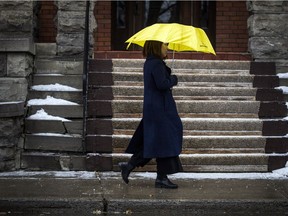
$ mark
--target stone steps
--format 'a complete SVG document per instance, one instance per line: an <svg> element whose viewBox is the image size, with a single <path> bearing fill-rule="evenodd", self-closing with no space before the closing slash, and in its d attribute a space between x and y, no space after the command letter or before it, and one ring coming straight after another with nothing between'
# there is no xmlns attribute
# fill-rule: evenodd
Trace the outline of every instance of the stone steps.
<svg viewBox="0 0 288 216"><path fill-rule="evenodd" d="M267 167L268 160L268 156L264 154L258 153L260 154L251 154L245 153L247 154L181 154L180 157L181 163L182 161L183 169L187 172L268 172L268 165ZM116 165L120 162L129 160L130 155L120 154L115 153L111 155L113 159L113 170L119 171L119 167ZM156 165L155 160L152 160L145 168L141 168L137 169L143 171L148 169L152 171L156 171Z"/></svg>
<svg viewBox="0 0 288 216"><path fill-rule="evenodd" d="M231 82L252 82L253 80L253 76L248 74L249 75L229 74L194 74L174 73L177 75L179 83L180 82ZM113 72L111 75L113 80L116 81L138 81L143 82L143 73L139 73L125 72L127 73L121 72ZM94 78L93 76L92 79Z"/></svg>
<svg viewBox="0 0 288 216"><path fill-rule="evenodd" d="M273 88L281 83L276 75L272 73L267 74L251 73L251 63L234 61L204 61L178 60L174 62L168 60L167 65L173 65L173 73L177 75L179 80L178 85L173 88L173 93L184 128L183 147L181 158L185 171L204 172L267 172L285 161L285 155L277 156L269 153L286 153L288 141L282 136L286 134L288 123L281 119L287 115L287 109L282 91ZM114 171L119 171L117 163L121 161L127 161L131 155L123 154L142 116L143 96L143 60L114 59L110 62L96 60L92 62L89 77L90 90L88 107L89 119L87 123L87 141L88 151L100 153L101 158L110 159ZM155 160L139 171L155 171Z"/></svg>
<svg viewBox="0 0 288 216"><path fill-rule="evenodd" d="M257 89L253 88L231 87L208 87L188 86L184 84L180 83L179 82L179 86L175 87L173 87L173 95L174 97L181 96L185 97L188 96L242 96L246 96L255 97L256 95ZM144 92L144 90L143 86L136 86L119 85L115 86L103 86L93 89L93 91L91 95L93 94L98 95L102 94L102 97L109 94L114 96L143 96Z"/></svg>
<svg viewBox="0 0 288 216"><path fill-rule="evenodd" d="M185 171L194 172L267 172L284 164L287 156L283 155L288 151L288 138L283 137L288 133L288 122L282 119L288 113L282 91L273 88L281 83L274 74L259 75L250 73L251 62L246 61L215 61L181 60L167 60L167 65L173 65L173 73L177 74L179 81L178 86L173 89L173 93L184 128L183 149L180 157ZM144 59L132 59L92 60L90 64L88 102L87 136L82 139L83 115L83 106L81 102L82 68L82 62L65 59L58 59L47 53L36 61L36 71L33 81L33 85L47 85L51 83L57 83L70 86L80 90L72 92L48 91L29 91L29 99L51 96L75 102L80 105L29 105L27 112L28 116L35 114L38 110L43 109L50 115L62 117L71 121L51 120L38 120L26 119L24 151L21 156L23 160L21 165L23 169L40 170L76 170L119 171L117 163L121 161L127 161L130 155L123 154L142 116L143 94L143 77L142 70ZM156 171L155 161L153 159L148 165L137 170L142 171Z"/></svg>
<svg viewBox="0 0 288 216"><path fill-rule="evenodd" d="M213 130L218 131L222 130L227 131L262 131L263 121L259 119L254 119L248 118L250 119L238 118L240 119L235 118L231 119L232 118L208 118L210 119L202 118L182 118L183 130L190 130L209 131ZM90 123L95 125L94 130L99 131L103 126L108 133L106 125L112 125L113 130L122 129L122 130L127 129L135 130L140 122L141 118L131 118L127 119L119 118L103 118L99 119L89 119Z"/></svg>
<svg viewBox="0 0 288 216"><path fill-rule="evenodd" d="M33 79L33 85L44 85L57 83L60 84L65 85L79 89L82 89L82 75L65 75L65 76L62 74L34 74Z"/></svg>
<svg viewBox="0 0 288 216"><path fill-rule="evenodd" d="M248 82L225 82L179 82L178 86L181 87L221 87L225 87L248 88L252 88L253 86L253 84ZM114 81L113 85L128 86L136 86L138 87L143 85L143 82L133 81ZM96 81L95 83L91 84L91 86L98 86L99 84L106 85L110 85L105 83L100 83L100 81ZM99 79L97 80L102 80L100 79Z"/></svg>
<svg viewBox="0 0 288 216"><path fill-rule="evenodd" d="M51 97L65 100L76 103L81 104L83 103L83 98L82 91L78 90L80 91L41 91L29 90L29 93L27 98L28 100L35 99L44 99L48 97L46 96L51 96Z"/></svg>
<svg viewBox="0 0 288 216"><path fill-rule="evenodd" d="M221 113L254 114L258 114L260 105L260 102L254 101L206 101L196 100L198 101L192 100L180 100L176 102L177 108L179 113L192 113L196 114L209 113L213 114L214 113ZM117 113L142 113L143 102L138 100L116 100L108 101L96 100L88 102L88 112L93 114L97 116L110 116Z"/></svg>
<svg viewBox="0 0 288 216"><path fill-rule="evenodd" d="M50 59L47 57L40 58L39 55L38 58L35 62L36 74L47 74L72 75L82 75L83 67L83 63L82 61L68 60L60 60L56 58L54 59Z"/></svg>
<svg viewBox="0 0 288 216"><path fill-rule="evenodd" d="M53 104L46 102L27 105L27 117L25 120L25 132L24 151L21 156L23 158L21 166L23 169L50 170L66 170L73 169L72 165L66 165L67 161L74 160L84 157L85 145L83 145L83 140L82 136L83 130L83 116L82 75L83 65L82 61L78 61L71 59L60 59L56 57L56 48L55 44L37 44L35 67L35 72L32 79L32 85L28 95L28 100L37 99L45 99L49 96L55 99L66 100ZM64 118L67 120L51 120L51 117L47 119L30 119L29 117L42 109L50 116ZM84 170L85 165L81 164L76 169ZM65 101L68 103L73 102L77 104L71 105L67 105ZM49 157L52 155L58 155L58 157ZM39 86L43 87L37 90Z"/></svg>
<svg viewBox="0 0 288 216"><path fill-rule="evenodd" d="M219 60L221 61L215 60L182 60L178 59L173 62L174 61L169 59L165 61L168 66L171 67L173 66L174 69L198 69L213 70L217 69L226 70L245 70L249 71L250 67L250 62L248 61L235 61ZM118 67L125 68L129 67L130 68L142 68L145 60L143 59L112 59L112 64L113 68ZM94 67L93 63L91 64L92 68L92 72ZM96 69L98 62L95 62Z"/></svg>
<svg viewBox="0 0 288 216"><path fill-rule="evenodd" d="M29 116L34 114L39 110L44 109L49 115L62 117L64 118L77 119L82 119L83 117L83 106L81 105L31 105L33 106L29 106L27 114L29 115Z"/></svg>

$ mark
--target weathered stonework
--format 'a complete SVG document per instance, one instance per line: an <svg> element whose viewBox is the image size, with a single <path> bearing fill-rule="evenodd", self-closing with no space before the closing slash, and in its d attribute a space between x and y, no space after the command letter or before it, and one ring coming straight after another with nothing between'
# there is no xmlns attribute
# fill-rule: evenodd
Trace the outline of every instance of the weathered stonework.
<svg viewBox="0 0 288 216"><path fill-rule="evenodd" d="M33 71L33 56L30 54L23 53L25 54L11 53L13 54L8 54L7 59L7 76L12 77L26 77L30 75Z"/></svg>
<svg viewBox="0 0 288 216"><path fill-rule="evenodd" d="M0 102L15 101L25 101L27 97L28 91L27 92L28 86L28 82L26 78L4 78L6 79L0 78Z"/></svg>
<svg viewBox="0 0 288 216"><path fill-rule="evenodd" d="M247 8L251 15L248 20L249 40L249 49L255 61L272 61L276 62L277 72L288 72L288 53L287 49L288 45L288 1L247 1Z"/></svg>
<svg viewBox="0 0 288 216"><path fill-rule="evenodd" d="M84 39L85 23L86 1L56 1L55 3L58 9L56 21L56 24L58 32L56 39L57 47L57 55L61 57L69 57L82 58L84 49ZM92 0L90 4L89 18L90 16L89 25L89 33L90 53L92 56L92 50L94 41L93 40L93 32L96 27L96 24L93 12L94 4Z"/></svg>
<svg viewBox="0 0 288 216"><path fill-rule="evenodd" d="M23 148L23 139L24 119L25 109L24 105L27 98L28 90L28 85L29 75L33 72L34 58L35 51L33 38L34 26L34 7L36 1L30 0L18 0L16 1L0 1L0 171L5 171L19 169L20 165L20 156L21 148Z"/></svg>
<svg viewBox="0 0 288 216"><path fill-rule="evenodd" d="M34 20L33 16L34 16L33 12L34 2L30 0L25 0L19 1L21 0L17 1L0 1L0 36L6 35L15 36L15 33L19 33L21 35L30 36L33 31L33 20Z"/></svg>

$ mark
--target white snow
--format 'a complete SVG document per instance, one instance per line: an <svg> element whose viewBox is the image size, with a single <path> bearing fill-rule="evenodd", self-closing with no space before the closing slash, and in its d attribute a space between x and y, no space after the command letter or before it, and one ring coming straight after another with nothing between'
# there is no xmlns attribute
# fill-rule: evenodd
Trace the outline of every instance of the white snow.
<svg viewBox="0 0 288 216"><path fill-rule="evenodd" d="M58 99L51 96L47 96L46 99L33 99L29 100L27 104L28 106L35 105L80 105L74 102L69 101L62 99Z"/></svg>
<svg viewBox="0 0 288 216"><path fill-rule="evenodd" d="M288 78L288 73L279 73L276 75L280 78Z"/></svg>
<svg viewBox="0 0 288 216"><path fill-rule="evenodd" d="M36 85L31 87L32 90L41 91L81 91L81 89L77 89L66 85L62 85L57 83L53 84L43 85Z"/></svg>
<svg viewBox="0 0 288 216"><path fill-rule="evenodd" d="M12 102L0 102L0 105L13 104L23 103L25 101L16 101Z"/></svg>
<svg viewBox="0 0 288 216"><path fill-rule="evenodd" d="M67 122L65 121L72 121L61 117L49 115L50 114L46 113L44 109L40 109L42 110L38 110L35 114L28 117L27 119L36 120L59 120L65 122L63 121Z"/></svg>
<svg viewBox="0 0 288 216"><path fill-rule="evenodd" d="M75 135L70 134L66 134L52 133L34 133L31 135L40 136L47 136L62 137L79 137L80 139L81 135L79 134L73 134Z"/></svg>
<svg viewBox="0 0 288 216"><path fill-rule="evenodd" d="M288 87L286 86L278 86L280 87L275 87L275 89L281 89L283 92L283 94L288 94Z"/></svg>
<svg viewBox="0 0 288 216"><path fill-rule="evenodd" d="M284 167L284 168L265 173L198 173L186 172L169 175L169 178L174 179L189 179L193 180L194 179L198 180L207 179L244 179L257 180L261 179L274 180L282 180L280 179L288 180L288 167ZM15 171L13 172L4 172L0 173L0 177L25 177L34 178L45 177L66 178L89 179L97 179L101 178L105 179L117 179L121 180L121 172L100 172L100 173L85 171ZM139 179L143 178L148 179L155 179L157 174L154 172L132 172L129 179Z"/></svg>

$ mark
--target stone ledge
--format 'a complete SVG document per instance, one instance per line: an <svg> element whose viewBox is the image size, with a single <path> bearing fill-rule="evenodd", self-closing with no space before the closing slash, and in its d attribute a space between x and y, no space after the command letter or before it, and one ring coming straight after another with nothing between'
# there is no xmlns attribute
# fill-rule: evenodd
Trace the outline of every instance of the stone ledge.
<svg viewBox="0 0 288 216"><path fill-rule="evenodd" d="M9 117L20 116L24 115L24 102L20 101L18 102L0 102L0 116L1 118L5 117Z"/></svg>
<svg viewBox="0 0 288 216"><path fill-rule="evenodd" d="M32 39L32 38L27 37L25 38L0 38L0 52L28 52L34 55L35 55L35 45Z"/></svg>

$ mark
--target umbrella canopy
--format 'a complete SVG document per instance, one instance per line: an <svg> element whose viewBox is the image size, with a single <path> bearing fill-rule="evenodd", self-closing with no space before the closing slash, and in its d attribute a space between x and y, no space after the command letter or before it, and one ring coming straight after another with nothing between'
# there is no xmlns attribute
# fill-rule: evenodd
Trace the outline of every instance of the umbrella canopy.
<svg viewBox="0 0 288 216"><path fill-rule="evenodd" d="M164 43L169 43L168 49L178 51L193 51L216 54L205 32L201 28L197 28L192 26L175 23L157 23L147 27L141 30L128 39L125 43L129 43L127 47L127 50L132 43L144 47L145 41L149 40L153 40L160 41Z"/></svg>

